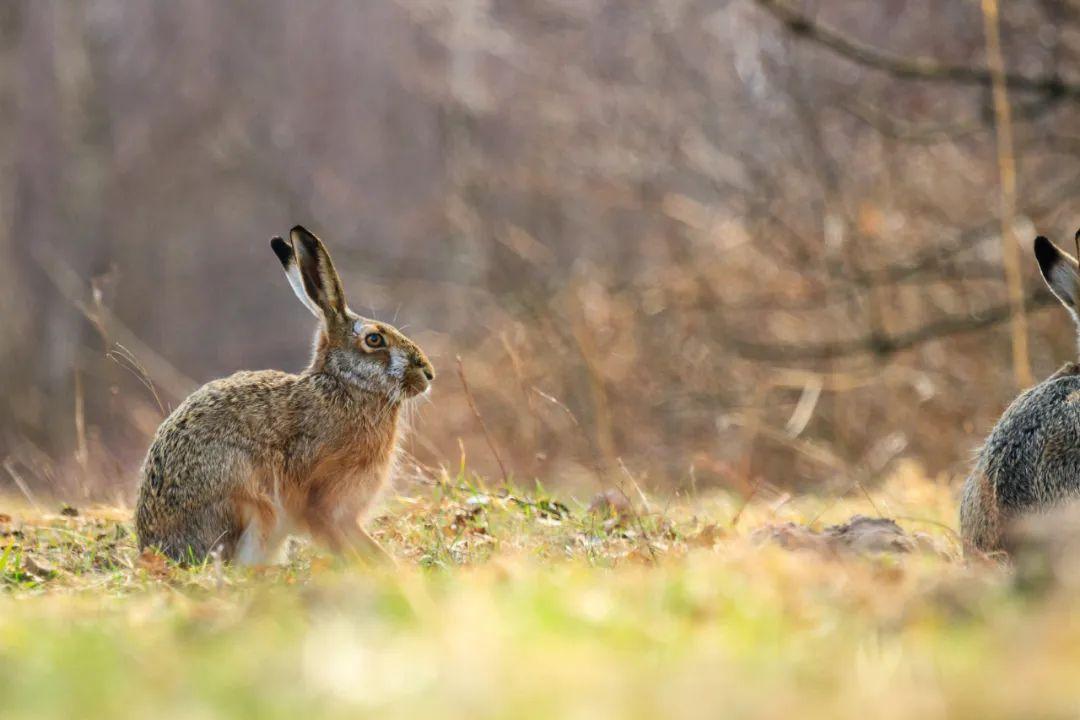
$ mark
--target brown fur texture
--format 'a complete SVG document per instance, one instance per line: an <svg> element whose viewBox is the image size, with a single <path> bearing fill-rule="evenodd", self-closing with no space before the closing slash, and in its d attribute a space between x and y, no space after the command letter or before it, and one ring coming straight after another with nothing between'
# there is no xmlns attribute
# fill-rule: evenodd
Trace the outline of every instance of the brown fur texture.
<svg viewBox="0 0 1080 720"><path fill-rule="evenodd" d="M140 548L153 547L178 561L199 562L216 550L225 558L253 565L278 561L284 541L291 532L306 532L336 552L352 550L378 557L383 551L359 524L393 471L402 405L427 390L435 372L420 348L390 325L360 317L347 308L339 279L324 245L299 225L292 230L290 243L276 237L271 243L296 293L321 321L310 366L298 375L275 371L242 372L208 383L188 397L159 427L144 461L135 518Z"/></svg>

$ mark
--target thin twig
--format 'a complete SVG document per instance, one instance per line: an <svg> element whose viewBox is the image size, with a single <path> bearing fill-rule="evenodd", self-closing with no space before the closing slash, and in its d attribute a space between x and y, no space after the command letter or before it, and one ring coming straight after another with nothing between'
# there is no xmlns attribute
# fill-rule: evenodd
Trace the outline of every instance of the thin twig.
<svg viewBox="0 0 1080 720"><path fill-rule="evenodd" d="M1009 302L1011 309L1010 325L1014 379L1018 388L1028 388L1033 382L1029 356L1023 282L1019 249L1013 234L1016 203L1016 171L1011 114L1008 95L1005 61L1001 45L998 0L982 0L981 6L984 19L985 41L988 63L993 82L992 89L1000 186L999 194L1002 256Z"/></svg>
<svg viewBox="0 0 1080 720"><path fill-rule="evenodd" d="M645 527L640 515L637 511L633 502L620 484L616 484L616 488L623 497L627 504L644 542L654 565L658 560L655 550L648 532ZM623 461L619 456L617 463L623 472L635 486L643 501L646 502L645 497L633 476Z"/></svg>
<svg viewBox="0 0 1080 720"><path fill-rule="evenodd" d="M529 392L520 357L508 339L506 333L502 332L499 336L502 345L509 359L520 390L524 398L530 421L527 425L527 429L529 440L529 447L535 451L537 442L538 429L540 425L540 419L536 411L535 402Z"/></svg>
<svg viewBox="0 0 1080 720"><path fill-rule="evenodd" d="M595 345L593 335L588 328L584 319L576 314L571 314L570 331L583 362L593 407L596 446L606 466L611 467L617 456L611 417L610 404L605 382L601 371L602 363L597 360L598 351Z"/></svg>
<svg viewBox="0 0 1080 720"><path fill-rule="evenodd" d="M943 522L923 517L916 516L894 515L892 519L900 521L929 524L944 530L954 542L962 546L962 539L959 533L951 526Z"/></svg>
<svg viewBox="0 0 1080 720"><path fill-rule="evenodd" d="M743 513L757 494L759 489L764 482L764 477L760 476L753 482L749 493L744 496L740 505L732 517L730 524L731 528L735 528L739 522Z"/></svg>
<svg viewBox="0 0 1080 720"><path fill-rule="evenodd" d="M131 351L119 343L115 343L114 348L106 353L106 357L128 370L143 384L151 394L163 416L168 414L147 369L142 365Z"/></svg>
<svg viewBox="0 0 1080 720"><path fill-rule="evenodd" d="M74 421L76 440L75 460L80 470L79 483L84 499L89 497L88 479L89 475L89 452L86 432L85 415L85 401L82 374L77 366L74 371L74 388L75 392L74 415Z"/></svg>
<svg viewBox="0 0 1080 720"><path fill-rule="evenodd" d="M466 376L461 356L456 356L457 370L468 404L478 422L487 443L500 469L504 484L509 483L509 476L500 454L494 441L485 423L469 387Z"/></svg>
<svg viewBox="0 0 1080 720"><path fill-rule="evenodd" d="M37 244L31 249L31 254L46 276L63 296L70 302L96 327L103 338L115 338L134 351L151 368L158 385L170 396L176 398L186 397L197 384L181 372L137 336L97 299L93 298L95 307L91 307L82 299L86 292L83 280L62 258L56 250L47 244Z"/></svg>
<svg viewBox="0 0 1080 720"><path fill-rule="evenodd" d="M559 407L569 418L575 427L580 427L580 424L576 417L570 408L553 396L542 391L535 386L531 386L531 390L542 398Z"/></svg>
<svg viewBox="0 0 1080 720"><path fill-rule="evenodd" d="M3 463L4 468L12 478L16 485L23 494L35 509L39 513L43 512L42 508L38 503L24 480L14 467L14 464L10 458L6 458Z"/></svg>

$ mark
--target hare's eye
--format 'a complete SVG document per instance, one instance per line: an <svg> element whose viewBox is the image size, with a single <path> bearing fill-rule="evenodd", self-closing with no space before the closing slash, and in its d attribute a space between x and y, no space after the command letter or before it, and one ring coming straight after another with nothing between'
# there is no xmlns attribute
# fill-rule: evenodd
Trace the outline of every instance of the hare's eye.
<svg viewBox="0 0 1080 720"><path fill-rule="evenodd" d="M385 339L382 334L373 332L366 335L363 341L371 348L380 348L385 346Z"/></svg>

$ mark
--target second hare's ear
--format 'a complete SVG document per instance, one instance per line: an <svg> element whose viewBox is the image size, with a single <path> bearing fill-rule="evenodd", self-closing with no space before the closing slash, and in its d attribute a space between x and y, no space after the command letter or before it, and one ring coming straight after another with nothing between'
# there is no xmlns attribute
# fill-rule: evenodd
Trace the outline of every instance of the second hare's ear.
<svg viewBox="0 0 1080 720"><path fill-rule="evenodd" d="M1034 252L1044 279L1052 292L1066 307L1080 323L1077 310L1080 303L1080 275L1076 259L1061 250L1043 235L1034 240ZM1076 236L1080 242L1080 230Z"/></svg>
<svg viewBox="0 0 1080 720"><path fill-rule="evenodd" d="M280 237L273 237L270 242L271 247L284 269L287 279L295 294L300 300L316 317L321 319L322 313L319 308L308 296L304 286L299 267L292 245L285 241Z"/></svg>
<svg viewBox="0 0 1080 720"><path fill-rule="evenodd" d="M328 327L347 321L346 302L341 282L329 254L321 241L313 234L302 226L297 225L291 229L290 234L292 248L299 271L301 283L307 297L319 309Z"/></svg>

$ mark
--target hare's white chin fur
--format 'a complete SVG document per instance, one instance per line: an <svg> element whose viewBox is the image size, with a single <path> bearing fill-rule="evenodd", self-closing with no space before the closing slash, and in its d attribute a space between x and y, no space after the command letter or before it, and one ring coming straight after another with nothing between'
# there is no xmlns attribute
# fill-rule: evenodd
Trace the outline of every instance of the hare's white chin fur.
<svg viewBox="0 0 1080 720"><path fill-rule="evenodd" d="M405 373L409 363L409 359L403 350L395 347L390 350L390 363L385 373L399 382L404 379Z"/></svg>
<svg viewBox="0 0 1080 720"><path fill-rule="evenodd" d="M327 367L331 372L350 384L368 392L384 395L393 398L400 385L400 380L390 375L389 368L385 369L375 363L362 361L358 362L351 352L339 352L329 353L327 360Z"/></svg>
<svg viewBox="0 0 1080 720"><path fill-rule="evenodd" d="M409 391L406 387L410 364L409 355L395 347L390 353L390 362L384 367L376 363L358 362L347 353L336 353L328 359L327 367L335 374L348 383L367 392L384 396L393 404L421 395L426 395L430 390L430 383L419 393Z"/></svg>

